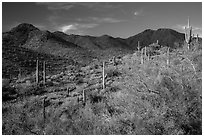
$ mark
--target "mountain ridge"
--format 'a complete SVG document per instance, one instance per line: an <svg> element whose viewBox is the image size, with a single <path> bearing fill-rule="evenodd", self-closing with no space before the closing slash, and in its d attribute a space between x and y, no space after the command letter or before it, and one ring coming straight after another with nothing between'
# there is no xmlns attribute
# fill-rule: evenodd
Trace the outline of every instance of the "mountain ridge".
<svg viewBox="0 0 204 137"><path fill-rule="evenodd" d="M105 34L106 35L96 36L85 35L67 34L59 31L51 32L50 33L63 39L77 45L77 42L79 45L77 46L92 48L93 47L97 48L95 47L99 46L100 49L100 45L100 39L112 39L119 42L120 43L124 44L126 46L118 46L123 48L127 47L131 49L136 49L135 45L136 43L136 41L140 41L141 44L144 44L140 46L147 46L159 40L160 44L161 44L164 46L169 46L173 48L174 46L174 42L183 42L184 40L184 33L181 33L169 28L160 28L156 30L151 29L147 29L139 33L132 36L130 36L126 38L115 37ZM15 30L23 29L21 28L26 28L30 31L42 31L33 25L27 23L23 23L13 28L9 31L7 32L3 32L3 34L8 32L11 33L15 32ZM86 41L86 42L80 42L84 40ZM91 46L89 47L89 45L88 44L90 44ZM81 45L84 44L85 46ZM109 47L104 47L107 48Z"/></svg>
<svg viewBox="0 0 204 137"><path fill-rule="evenodd" d="M134 52L137 48L138 41L140 41L140 49L144 47L144 46L148 46L152 43L156 43L157 39L162 46L168 46L174 48L178 48L175 46L175 42L182 43L184 40L184 34L183 34L171 29L162 28L155 30L147 29L140 33L125 39L117 37L117 38L107 35L103 35L98 37L85 35L85 36L71 34L69 35L59 31L51 32L47 30L41 30L31 24L26 23L22 23L7 32L3 32L2 37L3 56L2 57L4 61L13 62L13 64L21 64L23 61L21 56L26 56L23 54L28 52L24 50L29 50L29 56L35 55L31 58L34 59L39 54L47 56L52 56L52 58L59 57L65 59L63 60L69 59L73 61L83 65L91 63L95 59L101 60L105 60L109 59L114 56L122 56ZM14 54L15 50L21 50L25 52L20 52L16 53L15 57L21 59L16 61L9 58L6 54Z"/></svg>

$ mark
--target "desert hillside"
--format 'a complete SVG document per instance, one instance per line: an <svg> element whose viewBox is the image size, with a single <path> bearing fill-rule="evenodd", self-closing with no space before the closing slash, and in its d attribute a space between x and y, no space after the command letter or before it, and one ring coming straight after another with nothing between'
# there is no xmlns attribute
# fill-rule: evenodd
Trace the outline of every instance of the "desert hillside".
<svg viewBox="0 0 204 137"><path fill-rule="evenodd" d="M2 83L2 134L33 135L123 135L193 135L202 134L202 39L193 37L188 50L184 42L184 35L173 30L169 29L148 30L126 39L114 38L110 36L104 35L100 37L73 35L68 35L61 32L56 32L42 31L30 24L21 24L7 32L3 33L2 58L2 72L3 76ZM140 47L136 44L140 40Z"/></svg>

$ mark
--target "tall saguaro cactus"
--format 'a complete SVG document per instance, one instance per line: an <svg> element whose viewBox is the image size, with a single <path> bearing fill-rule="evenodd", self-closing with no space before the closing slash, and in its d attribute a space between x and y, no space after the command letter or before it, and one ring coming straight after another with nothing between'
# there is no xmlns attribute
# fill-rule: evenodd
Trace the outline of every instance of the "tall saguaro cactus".
<svg viewBox="0 0 204 137"><path fill-rule="evenodd" d="M45 85L46 81L46 62L44 60L43 65L43 82Z"/></svg>
<svg viewBox="0 0 204 137"><path fill-rule="evenodd" d="M105 89L105 62L103 62L103 71L102 69L103 73L103 89Z"/></svg>
<svg viewBox="0 0 204 137"><path fill-rule="evenodd" d="M43 99L43 124L44 128L43 133L45 136L45 132L46 122L46 108L45 104L46 100L45 102L45 96Z"/></svg>
<svg viewBox="0 0 204 137"><path fill-rule="evenodd" d="M167 66L169 66L170 61L169 52L169 48L168 46L167 53Z"/></svg>
<svg viewBox="0 0 204 137"><path fill-rule="evenodd" d="M141 64L143 64L143 49L141 49Z"/></svg>
<svg viewBox="0 0 204 137"><path fill-rule="evenodd" d="M36 83L39 83L39 61L37 59L36 64Z"/></svg>
<svg viewBox="0 0 204 137"><path fill-rule="evenodd" d="M86 95L84 89L82 94L83 98L83 105L87 104L86 103Z"/></svg>
<svg viewBox="0 0 204 137"><path fill-rule="evenodd" d="M145 45L144 52L144 58L146 59L147 54L146 53L146 47Z"/></svg>
<svg viewBox="0 0 204 137"><path fill-rule="evenodd" d="M150 55L148 53L147 58L148 62L150 59Z"/></svg>
<svg viewBox="0 0 204 137"><path fill-rule="evenodd" d="M187 44L187 48L189 49L189 45L191 41L192 35L192 27L190 25L190 20L188 16L188 25L189 26L185 27L185 40Z"/></svg>
<svg viewBox="0 0 204 137"><path fill-rule="evenodd" d="M196 42L199 42L199 35L197 33Z"/></svg>
<svg viewBox="0 0 204 137"><path fill-rule="evenodd" d="M140 49L140 41L138 41L138 45L137 48L139 52Z"/></svg>

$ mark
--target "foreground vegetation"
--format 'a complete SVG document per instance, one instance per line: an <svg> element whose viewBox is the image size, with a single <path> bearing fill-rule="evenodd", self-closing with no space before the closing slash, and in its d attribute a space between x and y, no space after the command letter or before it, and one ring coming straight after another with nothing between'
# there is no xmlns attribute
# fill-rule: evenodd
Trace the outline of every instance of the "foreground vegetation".
<svg viewBox="0 0 204 137"><path fill-rule="evenodd" d="M102 63L94 62L88 66L82 68L78 70L72 70L68 68L63 74L57 75L45 85L41 84L37 85L33 82L29 83L13 83L13 86L3 87L3 96L5 100L2 105L2 134L65 134L96 134L116 134L163 135L193 135L202 134L202 50L185 51L182 49L172 50L170 53L170 60L169 64L166 63L167 57L164 49L160 49L157 56L153 56L150 60L145 59L144 64L141 64L140 56L140 52L136 52L116 59L116 65L111 64L111 62L107 63L105 68L106 76L106 88L102 89ZM13 100L6 98L11 91L19 98ZM85 103L80 99L84 90L86 94Z"/></svg>

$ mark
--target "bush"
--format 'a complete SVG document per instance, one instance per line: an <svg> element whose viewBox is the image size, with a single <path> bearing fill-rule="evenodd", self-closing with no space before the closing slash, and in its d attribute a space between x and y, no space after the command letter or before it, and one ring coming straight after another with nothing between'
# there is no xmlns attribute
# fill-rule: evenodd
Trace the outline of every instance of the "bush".
<svg viewBox="0 0 204 137"><path fill-rule="evenodd" d="M121 75L121 71L120 73L117 69L109 69L106 73L107 77L117 77Z"/></svg>

